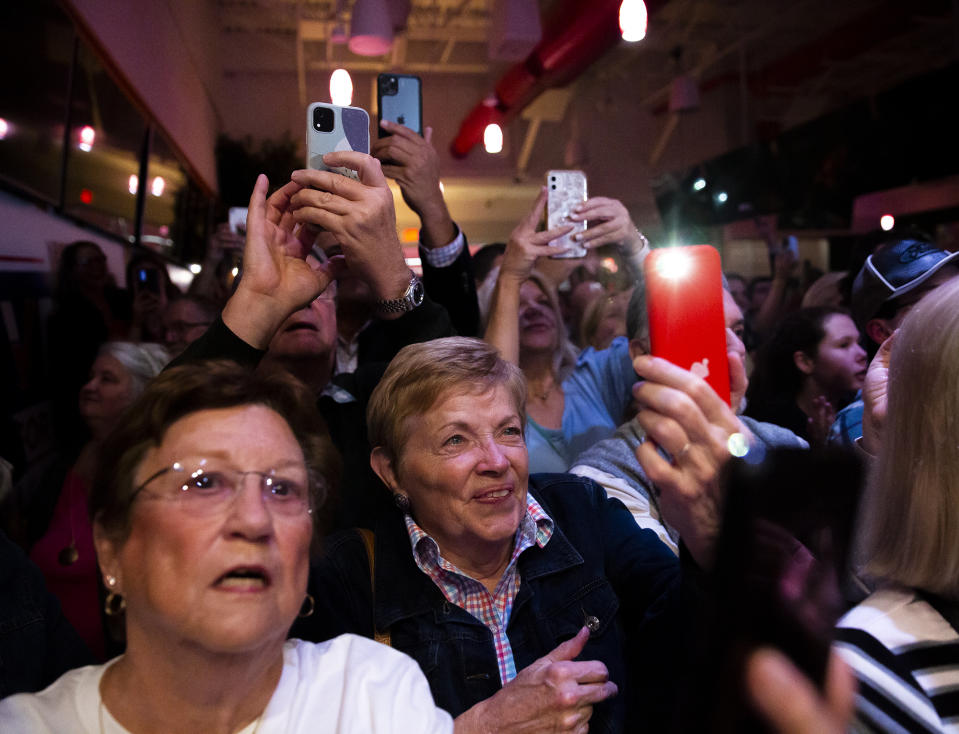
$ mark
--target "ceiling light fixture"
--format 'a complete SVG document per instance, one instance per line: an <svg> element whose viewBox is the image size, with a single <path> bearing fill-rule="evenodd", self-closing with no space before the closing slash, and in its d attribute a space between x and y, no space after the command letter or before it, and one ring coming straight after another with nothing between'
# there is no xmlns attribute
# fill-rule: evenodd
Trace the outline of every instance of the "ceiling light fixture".
<svg viewBox="0 0 959 734"><path fill-rule="evenodd" d="M488 116L483 136L484 146L487 153L492 154L497 154L503 151L504 136L502 129L499 123L499 115L497 110L498 100L495 94L490 94L484 99L483 104L486 110Z"/></svg>
<svg viewBox="0 0 959 734"><path fill-rule="evenodd" d="M391 49L393 38L393 31L392 20L386 0L356 0L353 7L348 48L352 53L363 56L380 56L385 54Z"/></svg>
<svg viewBox="0 0 959 734"><path fill-rule="evenodd" d="M85 152L89 152L94 144L96 135L94 128L88 125L83 127L79 132L79 143L78 147Z"/></svg>
<svg viewBox="0 0 959 734"><path fill-rule="evenodd" d="M622 37L626 42L637 42L644 39L647 31L648 13L644 0L623 0L620 6L619 15L619 25Z"/></svg>

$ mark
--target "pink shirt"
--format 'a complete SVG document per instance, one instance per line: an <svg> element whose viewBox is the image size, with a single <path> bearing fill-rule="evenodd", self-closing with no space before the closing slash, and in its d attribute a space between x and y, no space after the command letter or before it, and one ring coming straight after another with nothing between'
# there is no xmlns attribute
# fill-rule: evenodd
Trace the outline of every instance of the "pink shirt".
<svg viewBox="0 0 959 734"><path fill-rule="evenodd" d="M98 570L93 541L92 527L87 514L88 488L80 477L71 469L67 474L48 529L30 551L29 557L42 571L49 589L58 597L66 617L96 656L102 660L105 655L105 644L102 624L98 580ZM59 561L60 552L71 544L73 538L78 555L74 564L64 566Z"/></svg>

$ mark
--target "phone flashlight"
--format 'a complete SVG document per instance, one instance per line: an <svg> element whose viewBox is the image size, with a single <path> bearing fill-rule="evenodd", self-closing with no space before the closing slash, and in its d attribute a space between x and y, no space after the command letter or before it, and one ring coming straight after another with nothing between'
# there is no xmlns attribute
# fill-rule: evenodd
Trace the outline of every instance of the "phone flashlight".
<svg viewBox="0 0 959 734"><path fill-rule="evenodd" d="M673 249L660 251L662 254L658 256L656 263L656 269L658 274L663 278L671 280L679 280L688 276L692 265L692 260L685 250Z"/></svg>

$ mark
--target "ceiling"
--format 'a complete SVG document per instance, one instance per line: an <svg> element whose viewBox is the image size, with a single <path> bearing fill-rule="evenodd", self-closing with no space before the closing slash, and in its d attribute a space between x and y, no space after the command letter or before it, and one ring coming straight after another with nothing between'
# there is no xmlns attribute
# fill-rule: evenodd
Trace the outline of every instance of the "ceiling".
<svg viewBox="0 0 959 734"><path fill-rule="evenodd" d="M385 57L358 57L329 39L338 22L349 28L350 0L216 0L224 86L217 98L217 108L228 134L260 136L285 129L296 135L304 104L325 94L323 82L333 68L344 67L354 75L354 103L371 109L372 77L381 70L419 74L424 79L424 119L434 127L434 142L441 153L446 192L454 215L479 240L503 239L531 201L547 168L575 166L588 170L591 192L621 197L640 224L654 231L658 222L648 182L653 175L683 167L804 122L856 99L883 91L903 80L945 65L957 57L957 23L951 0L792 0L649 0L651 12L647 39L631 45L620 41L558 94L544 98L508 123L506 151L495 159L475 148L465 160L455 160L447 151L463 119L514 63L490 58L488 48L493 0L412 0L406 27ZM684 72L698 81L702 104L694 111L672 114L668 108L670 82ZM241 89L267 84L283 92L283 109L239 110L235 103ZM571 5L565 0L540 0L543 24L560 23ZM401 227L415 224L407 211L398 206Z"/></svg>

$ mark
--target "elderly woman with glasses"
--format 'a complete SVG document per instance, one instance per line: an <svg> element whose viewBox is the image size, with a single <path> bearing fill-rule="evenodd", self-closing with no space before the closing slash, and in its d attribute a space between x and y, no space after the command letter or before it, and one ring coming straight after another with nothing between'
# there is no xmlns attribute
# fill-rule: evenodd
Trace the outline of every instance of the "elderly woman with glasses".
<svg viewBox="0 0 959 734"><path fill-rule="evenodd" d="M327 489L334 483L338 462L304 388L287 375L257 375L230 363L208 363L171 369L153 382L105 443L90 502L97 556L107 590L107 612L125 617L127 652L107 664L71 670L40 694L23 694L0 701L0 730L40 732L211 732L257 734L288 732L451 732L451 717L434 706L421 672L409 658L362 638L345 636L317 645L286 638L296 615L310 613L315 603L306 591L314 519Z"/></svg>
<svg viewBox="0 0 959 734"><path fill-rule="evenodd" d="M688 549L679 560L651 531L639 529L626 508L589 479L562 474L531 475L524 437L526 385L522 372L483 340L453 337L407 346L394 358L373 394L367 413L373 467L393 495L396 508L384 508L368 551L360 534L348 531L327 539L326 556L312 571L311 588L326 589L314 615L294 628L297 635L313 640L348 631L382 639L415 658L427 676L437 703L456 717L457 731L655 731L666 724L678 672L686 596L699 590L696 565L709 565L716 526L716 470L729 455L725 444L731 433L747 430L703 380L659 360L643 357L636 364L648 381L635 391L643 406L639 418L651 439L677 457L669 463L649 443L640 459L664 489L662 498Z"/></svg>

